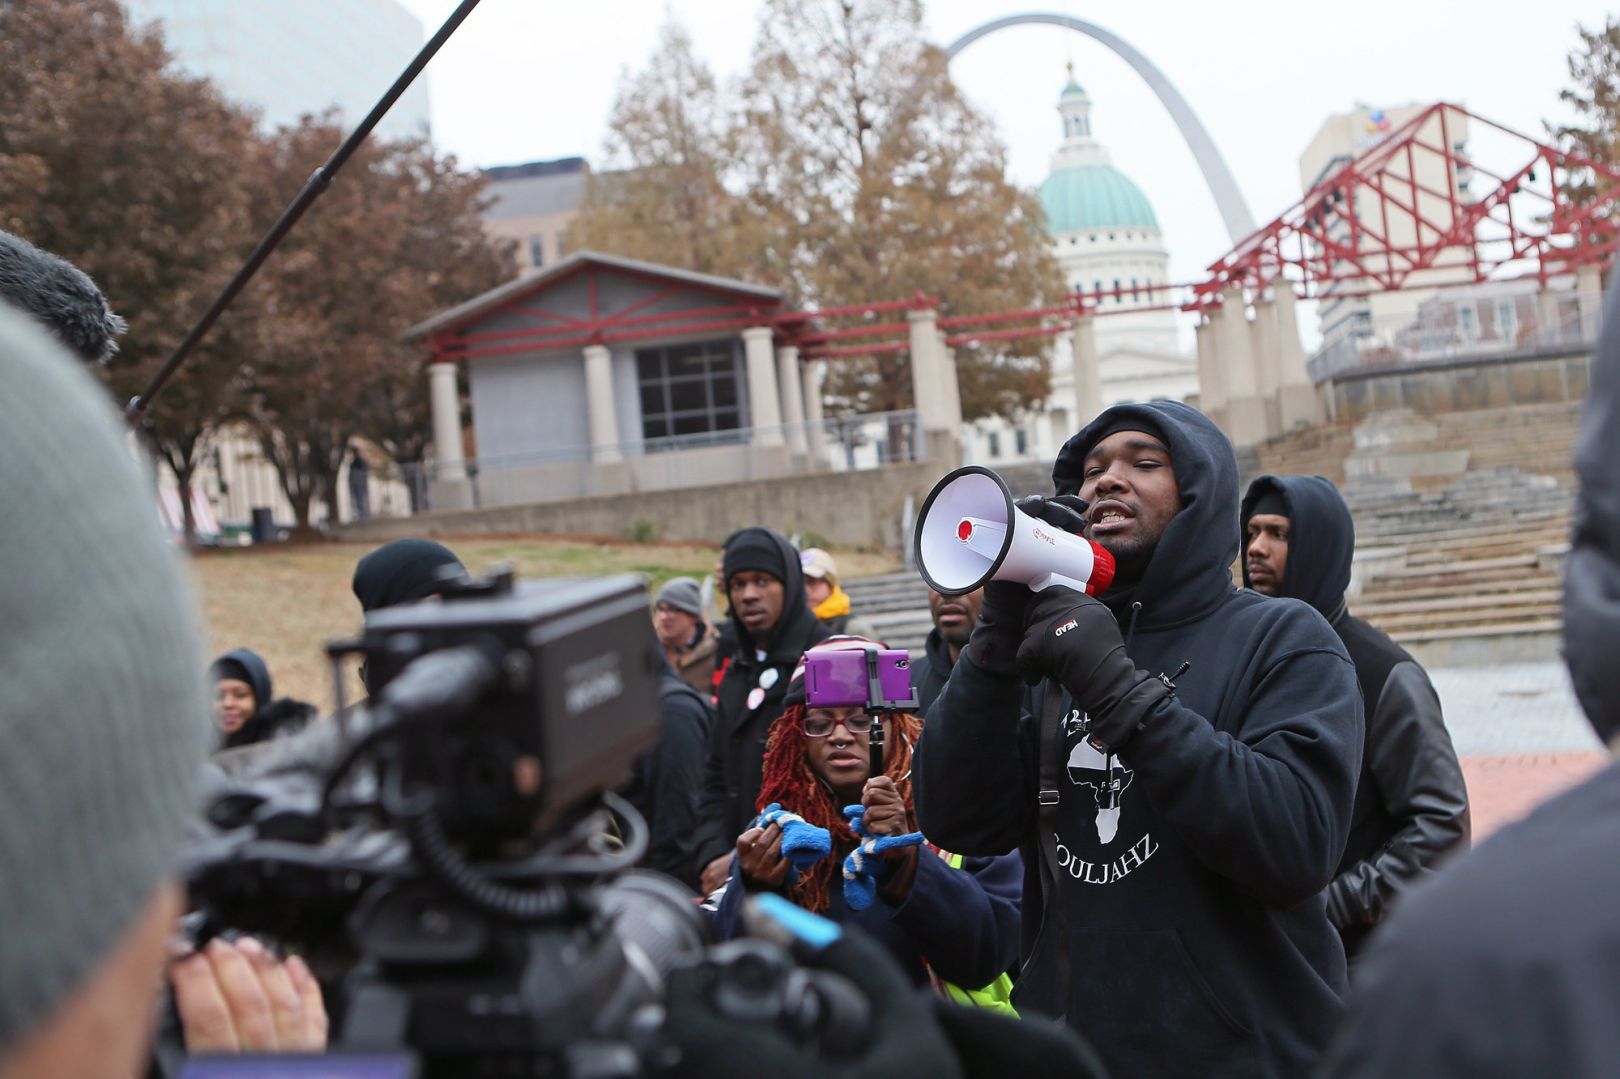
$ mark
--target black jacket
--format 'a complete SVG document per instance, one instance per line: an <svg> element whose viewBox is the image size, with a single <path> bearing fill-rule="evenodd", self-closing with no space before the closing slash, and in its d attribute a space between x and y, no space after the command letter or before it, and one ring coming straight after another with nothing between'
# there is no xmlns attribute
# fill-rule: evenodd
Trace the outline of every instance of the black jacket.
<svg viewBox="0 0 1620 1079"><path fill-rule="evenodd" d="M1434 689L1423 668L1383 632L1348 614L1344 593L1350 581L1354 544L1353 518L1339 491L1323 477L1262 476L1251 484L1241 509L1244 521L1266 491L1277 491L1290 509L1289 553L1279 591L1285 596L1305 600L1327 618L1341 638L1357 672L1364 706L1365 744L1349 839L1337 872L1327 892L1329 914L1343 937L1347 953L1354 958L1371 928L1386 916L1392 904L1428 875L1445 856L1467 848L1471 831L1465 781Z"/></svg>
<svg viewBox="0 0 1620 1079"><path fill-rule="evenodd" d="M1575 693L1588 719L1604 742L1611 743L1620 735L1620 678L1616 677L1614 658L1620 651L1620 467L1620 317L1614 317L1620 300L1620 274L1616 276L1605 302L1605 319L1591 374L1591 385L1577 442L1575 463L1579 487L1564 586L1564 646Z"/></svg>
<svg viewBox="0 0 1620 1079"><path fill-rule="evenodd" d="M913 661L911 679L919 700L919 713L926 714L940 693L949 677L953 666L948 645L936 627L929 632L925 642L924 654Z"/></svg>
<svg viewBox="0 0 1620 1079"><path fill-rule="evenodd" d="M1355 993L1323 1072L1335 1076L1513 1077L1517 1076L1620 1076L1620 936L1620 856L1620 764L1612 764L1596 777L1535 810L1528 818L1504 828L1410 896L1374 938L1358 965Z"/></svg>
<svg viewBox="0 0 1620 1079"><path fill-rule="evenodd" d="M733 850L737 838L756 814L755 804L760 789L765 740L770 723L780 714L793 670L806 650L829 635L807 604L798 554L783 537L769 533L782 548L786 575L783 610L768 640L758 643L740 621L733 619L734 650L717 689L715 717L708 739L694 861L697 874L711 861ZM750 708L749 698L755 688L764 691ZM767 653L762 661L755 653L760 648Z"/></svg>
<svg viewBox="0 0 1620 1079"><path fill-rule="evenodd" d="M1295 1075L1307 1070L1328 1042L1345 989L1345 958L1322 898L1345 845L1360 758L1362 716L1353 669L1335 633L1308 605L1237 590L1228 571L1239 545L1237 467L1231 444L1204 415L1177 402L1111 407L1063 448L1053 475L1060 494L1077 489L1081 450L1120 417L1141 416L1166 433L1183 502L1141 580L1125 597L1104 598L1121 618L1130 656L1145 672L1169 674L1191 664L1119 756L1105 756L1088 741L1089 719L1064 701L1062 742L1068 768L1056 815L1062 911L1043 918L1037 827L1038 725L1026 708L1020 716L1021 682L987 672L964 654L928 716L913 779L920 825L932 841L967 854L993 854L1021 845L1026 869L1023 930L1025 961L1015 999L1021 1007L1061 1015L1095 1045L1113 1075ZM1060 949L1068 955L1067 1007Z"/></svg>
<svg viewBox="0 0 1620 1079"><path fill-rule="evenodd" d="M1359 965L1356 991L1325 1071L1332 1075L1373 1076L1404 1074L1439 1076L1620 1076L1620 916L1615 912L1620 879L1620 764L1611 764L1598 775L1502 830L1410 897L1373 939ZM1565 585L1564 650L1577 697L1599 736L1612 741L1620 730L1620 679L1615 678L1615 657L1620 651L1620 369L1619 279L1611 286L1576 451L1580 487Z"/></svg>
<svg viewBox="0 0 1620 1079"><path fill-rule="evenodd" d="M657 745L638 760L623 794L641 813L651 829L649 848L641 864L679 879L691 887L697 885L693 852L707 738L713 715L706 698L682 680L667 663L660 677L661 729Z"/></svg>

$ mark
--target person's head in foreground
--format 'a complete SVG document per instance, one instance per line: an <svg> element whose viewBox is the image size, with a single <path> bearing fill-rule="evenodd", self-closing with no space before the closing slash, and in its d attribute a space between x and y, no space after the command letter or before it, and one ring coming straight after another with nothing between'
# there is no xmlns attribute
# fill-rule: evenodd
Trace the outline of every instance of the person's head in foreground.
<svg viewBox="0 0 1620 1079"><path fill-rule="evenodd" d="M7 374L0 407L0 547L29 571L0 577L0 786L6 805L0 836L0 1077L139 1075L148 1042L168 936L182 903L174 862L211 732L194 613L176 553L164 539L151 503L151 487L130 457L118 419L101 389L43 328L0 304L0 362Z"/></svg>

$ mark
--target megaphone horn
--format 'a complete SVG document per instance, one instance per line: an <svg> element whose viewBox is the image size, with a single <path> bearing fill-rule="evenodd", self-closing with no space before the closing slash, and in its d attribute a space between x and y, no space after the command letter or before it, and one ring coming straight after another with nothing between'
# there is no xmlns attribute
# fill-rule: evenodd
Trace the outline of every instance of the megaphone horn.
<svg viewBox="0 0 1620 1079"><path fill-rule="evenodd" d="M1115 565L1110 552L1082 536L1067 532L1017 509L1007 484L996 472L980 466L965 466L946 475L930 492L918 516L915 532L916 564L930 587L945 595L968 594L991 580L1018 581L1036 592L1057 584L1098 596L1113 580Z"/></svg>

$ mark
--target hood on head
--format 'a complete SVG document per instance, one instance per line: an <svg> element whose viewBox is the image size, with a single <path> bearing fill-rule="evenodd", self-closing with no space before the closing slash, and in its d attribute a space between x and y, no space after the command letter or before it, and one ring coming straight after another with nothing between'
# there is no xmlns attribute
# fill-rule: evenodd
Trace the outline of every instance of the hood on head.
<svg viewBox="0 0 1620 1079"><path fill-rule="evenodd" d="M243 648L227 652L217 658L210 667L210 682L217 682L220 678L235 677L238 671L246 675L245 679L252 689L255 697L255 710L263 710L272 701L272 684L267 665L259 655L251 650Z"/></svg>
<svg viewBox="0 0 1620 1079"><path fill-rule="evenodd" d="M1083 479L1085 454L1108 434L1123 429L1121 421L1135 419L1145 424L1144 430L1161 435L1168 444L1181 496L1181 510L1169 523L1142 578L1130 595L1133 601L1141 603L1143 625L1173 621L1202 609L1233 590L1229 569L1240 548L1237 463L1231 442L1205 414L1179 401L1156 401L1144 404L1125 404L1109 407L1063 445L1054 464L1053 479L1057 494L1077 494Z"/></svg>
<svg viewBox="0 0 1620 1079"><path fill-rule="evenodd" d="M1265 475L1256 479L1245 494L1241 509L1241 521L1245 533L1256 503L1267 493L1277 493L1289 508L1289 552L1280 589L1280 595L1305 601L1330 621L1338 614L1350 582L1355 542L1353 520L1345 500L1335 486L1322 476L1284 476ZM1242 560L1244 585L1252 588L1245 554Z"/></svg>
<svg viewBox="0 0 1620 1079"><path fill-rule="evenodd" d="M466 569L457 556L443 545L431 540L411 538L393 541L365 555L358 563L352 581L352 589L365 613L423 599L440 591L447 578L466 576Z"/></svg>
<svg viewBox="0 0 1620 1079"><path fill-rule="evenodd" d="M737 531L727 538L723 547L729 548L739 541L756 544L765 543L775 547L782 558L784 598L781 614L764 641L756 641L741 620L733 617L731 621L740 647L746 655L762 648L768 650L772 662L798 659L798 650L791 655L776 656L775 649L788 635L783 631L807 619L814 620L814 616L809 610L799 553L786 538L769 528L752 527Z"/></svg>
<svg viewBox="0 0 1620 1079"><path fill-rule="evenodd" d="M1575 464L1579 487L1564 583L1564 650L1575 693L1590 723L1605 742L1612 744L1620 732L1620 680L1614 677L1613 658L1620 649L1620 466L1620 319L1614 316L1620 297L1619 274L1606 297L1602 331L1592 362L1590 388L1576 443Z"/></svg>

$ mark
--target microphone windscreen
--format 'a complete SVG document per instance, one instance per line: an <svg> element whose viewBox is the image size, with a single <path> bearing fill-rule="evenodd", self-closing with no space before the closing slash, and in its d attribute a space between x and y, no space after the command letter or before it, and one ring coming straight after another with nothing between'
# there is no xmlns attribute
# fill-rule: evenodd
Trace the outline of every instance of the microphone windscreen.
<svg viewBox="0 0 1620 1079"><path fill-rule="evenodd" d="M26 312L47 328L55 337L89 363L102 363L116 351L116 338L126 330L125 321L111 310L104 295L87 274L62 258L55 256L12 234L0 230L0 299Z"/></svg>

